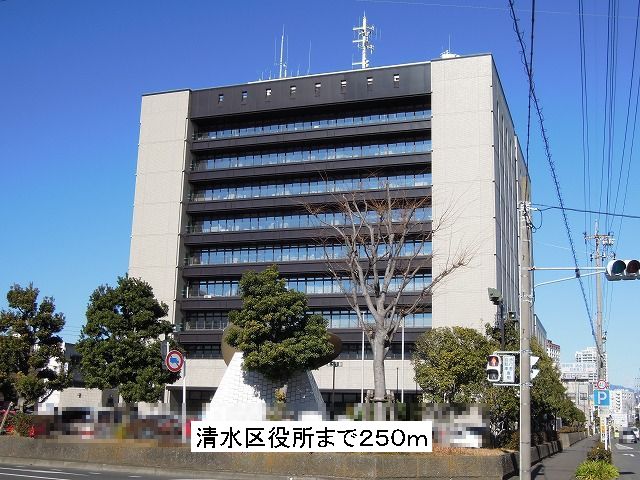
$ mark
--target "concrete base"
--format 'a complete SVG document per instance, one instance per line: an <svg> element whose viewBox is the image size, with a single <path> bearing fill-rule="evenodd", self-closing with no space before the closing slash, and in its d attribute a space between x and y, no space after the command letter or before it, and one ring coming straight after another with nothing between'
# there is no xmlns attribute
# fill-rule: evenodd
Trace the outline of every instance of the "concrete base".
<svg viewBox="0 0 640 480"><path fill-rule="evenodd" d="M236 352L227 368L215 394L206 411L205 419L211 421L245 421L266 420L276 407L275 391L281 386L271 381L258 372L242 370L242 353ZM309 371L296 373L287 383L286 408L284 415L288 418L299 420L323 419L326 415L326 407L313 376Z"/></svg>

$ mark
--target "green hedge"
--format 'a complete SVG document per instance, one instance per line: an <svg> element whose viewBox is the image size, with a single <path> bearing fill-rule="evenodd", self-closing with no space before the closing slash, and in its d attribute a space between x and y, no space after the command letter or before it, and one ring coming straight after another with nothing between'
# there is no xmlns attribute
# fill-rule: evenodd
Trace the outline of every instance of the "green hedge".
<svg viewBox="0 0 640 480"><path fill-rule="evenodd" d="M578 480L611 480L619 477L619 471L612 465L604 461L593 461L587 460L578 466L575 475Z"/></svg>

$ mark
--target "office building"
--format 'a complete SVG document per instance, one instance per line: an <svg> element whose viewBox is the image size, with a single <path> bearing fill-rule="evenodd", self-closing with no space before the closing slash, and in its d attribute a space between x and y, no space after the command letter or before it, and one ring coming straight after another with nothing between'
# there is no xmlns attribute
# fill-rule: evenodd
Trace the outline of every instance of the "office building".
<svg viewBox="0 0 640 480"><path fill-rule="evenodd" d="M552 340L547 339L546 344L546 350L547 354L553 361L554 365L559 366L560 364L560 354L561 350L560 346L551 341Z"/></svg>
<svg viewBox="0 0 640 480"><path fill-rule="evenodd" d="M386 362L387 390L404 392L407 400L418 391L409 359L415 339L430 327L461 325L484 331L484 324L496 322L496 310L487 297L487 287L500 289L506 311L518 312L518 200L531 195L528 176L492 55L476 55L409 64L287 78L205 89L163 92L143 96L129 273L150 282L157 297L169 305L169 319L181 327L179 340L186 350L189 363L187 377L189 406L209 400L225 369L219 346L229 310L241 308L237 283L243 272L276 263L289 286L308 293L310 310L322 314L344 343L335 374L336 404L360 401L362 391L373 388L370 348L361 362L362 335L355 316L327 269L320 240L327 239L328 229L304 208L307 204L328 206L324 222L344 222L344 217L330 210L337 194L358 191L379 198L388 186L394 196L430 200L421 213L425 219L448 219L432 236L432 263L417 275L414 291L440 272L447 259L466 251L470 264L447 278L406 322L404 361L399 334L393 340ZM332 390L332 368L326 366L313 373L324 395ZM180 386L170 387L173 401L180 395ZM335 257L341 254L340 246L329 243ZM409 291L406 302L416 296Z"/></svg>
<svg viewBox="0 0 640 480"><path fill-rule="evenodd" d="M597 382L597 361L598 357L597 348L593 346L584 349L575 353L575 359L577 363L592 365L595 369L590 377L590 381ZM608 380L608 372L607 353L604 353L603 367L604 375L604 380Z"/></svg>

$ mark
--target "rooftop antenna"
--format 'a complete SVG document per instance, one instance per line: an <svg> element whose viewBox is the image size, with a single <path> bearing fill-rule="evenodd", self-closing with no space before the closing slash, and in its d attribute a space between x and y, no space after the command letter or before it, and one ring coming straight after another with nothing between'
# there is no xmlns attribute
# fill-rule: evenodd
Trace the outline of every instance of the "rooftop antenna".
<svg viewBox="0 0 640 480"><path fill-rule="evenodd" d="M451 51L451 36L449 33L448 40L449 40L448 47L446 50L441 53L440 58L443 59L447 59L460 57L460 55L456 54Z"/></svg>
<svg viewBox="0 0 640 480"><path fill-rule="evenodd" d="M370 40L371 35L375 28L373 25L367 25L366 13L364 13L362 19L362 24L359 26L353 27L353 31L357 34L358 38L352 41L357 44L357 48L361 50L361 62L352 62L352 66L360 65L362 69L369 68L369 61L367 58L367 51L373 53L374 47Z"/></svg>
<svg viewBox="0 0 640 480"><path fill-rule="evenodd" d="M309 75L310 74L311 60L311 40L309 43L308 60L308 66L307 73L305 74Z"/></svg>
<svg viewBox="0 0 640 480"><path fill-rule="evenodd" d="M278 78L283 78L283 68L284 70L284 77L288 76L287 75L287 66L283 58L284 52L285 29L284 24L283 26L280 48L280 60L278 64L279 68L279 74ZM288 40L287 42L287 51L288 49Z"/></svg>

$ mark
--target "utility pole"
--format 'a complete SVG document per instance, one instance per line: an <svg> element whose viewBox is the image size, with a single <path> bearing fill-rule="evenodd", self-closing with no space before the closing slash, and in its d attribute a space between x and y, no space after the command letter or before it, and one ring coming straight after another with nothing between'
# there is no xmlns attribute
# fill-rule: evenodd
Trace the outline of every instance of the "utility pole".
<svg viewBox="0 0 640 480"><path fill-rule="evenodd" d="M601 275L596 275L596 299L597 303L596 316L596 348L598 357L597 366L597 376L598 380L606 380L606 373L604 370L604 341L602 325L602 284ZM614 239L610 234L600 234L598 231L598 222L596 219L595 226L595 230L594 235L585 235L585 240L595 240L595 255L596 268L602 268L602 261L606 255L601 251L600 246L607 247L613 245Z"/></svg>
<svg viewBox="0 0 640 480"><path fill-rule="evenodd" d="M533 305L532 296L532 242L529 215L530 204L525 199L519 203L519 237L520 295L520 414L519 421L520 439L519 462L519 480L530 480L531 476L531 406L530 402L531 374L531 351L530 347L532 316Z"/></svg>

